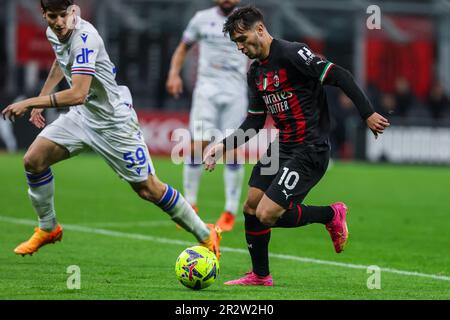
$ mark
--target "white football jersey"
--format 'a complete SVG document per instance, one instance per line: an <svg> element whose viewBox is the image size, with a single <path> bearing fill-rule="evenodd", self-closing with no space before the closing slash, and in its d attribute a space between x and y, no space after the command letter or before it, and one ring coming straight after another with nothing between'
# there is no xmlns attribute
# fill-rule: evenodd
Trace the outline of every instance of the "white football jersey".
<svg viewBox="0 0 450 320"><path fill-rule="evenodd" d="M198 82L207 81L216 83L224 89L229 88L234 91L237 90L241 91L247 87L246 76L248 65L248 58L237 49L236 44L231 41L229 35L225 35L222 30L227 17L223 15L218 7L214 7L209 9L200 11L196 13L189 23L183 35L183 42L189 45L199 43L199 51Z"/></svg>
<svg viewBox="0 0 450 320"><path fill-rule="evenodd" d="M116 69L114 65L110 60L108 53L106 51L104 43L97 30L87 21L80 19L75 28L69 40L65 43L61 43L51 28L48 28L46 34L55 52L57 60L64 73L66 79L70 86L72 86L72 75L78 74L91 75L93 78L88 97L83 106L76 106L77 110L83 117L83 123L94 129L102 129L113 128L126 122L132 115L135 112L130 110L131 99L124 94L124 88L118 86L115 79L116 73Z"/></svg>

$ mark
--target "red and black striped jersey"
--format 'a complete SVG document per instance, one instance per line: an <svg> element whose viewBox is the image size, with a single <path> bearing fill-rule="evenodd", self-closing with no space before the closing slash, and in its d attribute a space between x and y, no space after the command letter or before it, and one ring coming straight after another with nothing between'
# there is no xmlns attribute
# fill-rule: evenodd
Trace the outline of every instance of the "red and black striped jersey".
<svg viewBox="0 0 450 320"><path fill-rule="evenodd" d="M333 64L326 60L314 54L305 44L274 39L271 45L270 53L267 59L260 61L256 61L251 65L247 77L249 89L249 117L257 115L264 115L268 113L272 116L276 127L279 131L279 140L281 144L294 146L303 145L329 148L328 137L330 129L330 120L328 106L323 84Z"/></svg>

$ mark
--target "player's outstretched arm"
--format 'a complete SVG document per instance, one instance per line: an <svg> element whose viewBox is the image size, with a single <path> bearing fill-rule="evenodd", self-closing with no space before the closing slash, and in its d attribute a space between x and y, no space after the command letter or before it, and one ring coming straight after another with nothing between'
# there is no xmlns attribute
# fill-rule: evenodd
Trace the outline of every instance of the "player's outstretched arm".
<svg viewBox="0 0 450 320"><path fill-rule="evenodd" d="M43 109L44 108L50 108L65 107L83 104L85 101L88 95L92 80L92 76L76 74L72 76L72 86L70 89L48 95L31 98L13 104L9 106L2 111L2 115L4 119L8 118L9 120L14 121L16 117L21 117L29 110L35 108Z"/></svg>
<svg viewBox="0 0 450 320"><path fill-rule="evenodd" d="M183 93L183 82L180 75L181 70L183 65L186 58L187 53L190 47L185 42L180 42L177 48L172 57L171 64L166 84L166 88L169 94L177 98Z"/></svg>
<svg viewBox="0 0 450 320"><path fill-rule="evenodd" d="M333 65L330 70L323 84L332 85L341 88L344 92L352 101L357 108L362 119L364 120L377 139L378 134L382 134L386 128L390 126L389 121L379 114L374 111L368 99L364 93L355 82L350 72L337 65Z"/></svg>

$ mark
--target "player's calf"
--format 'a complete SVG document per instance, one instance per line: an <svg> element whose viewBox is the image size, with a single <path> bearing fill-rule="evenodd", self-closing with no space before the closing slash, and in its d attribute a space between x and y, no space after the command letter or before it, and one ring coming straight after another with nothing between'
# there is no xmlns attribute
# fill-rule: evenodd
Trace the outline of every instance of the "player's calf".
<svg viewBox="0 0 450 320"><path fill-rule="evenodd" d="M131 184L131 185L134 190L139 196L141 198L147 201L157 204L161 199L163 195L166 190L166 185L161 182L157 177L153 176L149 176L147 180L143 182L139 183L135 183Z"/></svg>
<svg viewBox="0 0 450 320"><path fill-rule="evenodd" d="M175 223L179 225L187 231L193 234L199 242L201 242L210 237L211 232L207 225L201 220L192 207L184 198L179 191L168 185L163 183L153 176L150 176L145 182L137 184L131 184L134 190L138 193L141 198L152 202L169 215Z"/></svg>

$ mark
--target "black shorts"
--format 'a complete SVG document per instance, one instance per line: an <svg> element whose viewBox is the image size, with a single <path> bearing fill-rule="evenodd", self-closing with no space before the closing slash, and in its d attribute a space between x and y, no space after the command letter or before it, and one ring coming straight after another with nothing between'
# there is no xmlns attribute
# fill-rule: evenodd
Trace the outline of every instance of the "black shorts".
<svg viewBox="0 0 450 320"><path fill-rule="evenodd" d="M286 209L290 208L292 204L301 204L309 192L320 180L324 175L328 167L330 152L328 148L322 150L302 148L287 148L280 145L278 170L268 170L273 163L268 164L271 152L269 147L268 151L254 167L248 186L264 191L267 196L282 207Z"/></svg>

